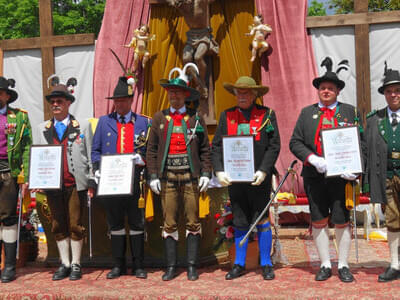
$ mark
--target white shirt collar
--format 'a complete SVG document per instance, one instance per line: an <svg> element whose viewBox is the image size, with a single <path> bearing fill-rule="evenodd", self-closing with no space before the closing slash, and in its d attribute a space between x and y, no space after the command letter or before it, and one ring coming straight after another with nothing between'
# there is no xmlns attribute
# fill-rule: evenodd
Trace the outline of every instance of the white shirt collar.
<svg viewBox="0 0 400 300"><path fill-rule="evenodd" d="M327 107L327 108L332 109L336 108L336 107L338 103L338 101L335 102ZM320 101L318 104L319 108L322 108L326 106L324 105L323 105Z"/></svg>
<svg viewBox="0 0 400 300"><path fill-rule="evenodd" d="M387 110L387 111L389 118L390 122L391 122L393 118L392 117L392 113L396 113L396 115L399 122L400 120L400 109L395 112L390 109L388 105Z"/></svg>
<svg viewBox="0 0 400 300"><path fill-rule="evenodd" d="M7 107L7 105L4 106L4 107L0 109L0 114L5 115L6 115Z"/></svg>
<svg viewBox="0 0 400 300"><path fill-rule="evenodd" d="M186 107L184 104L184 106L179 109L178 108L178 113L181 114L187 113L186 112ZM170 111L171 113L175 113L176 111L177 110L172 107L170 107Z"/></svg>
<svg viewBox="0 0 400 300"><path fill-rule="evenodd" d="M66 118L61 121L59 121L54 118L54 126L59 122L65 123L63 124L67 127L68 127L70 119L70 118L69 114Z"/></svg>
<svg viewBox="0 0 400 300"><path fill-rule="evenodd" d="M130 122L132 117L132 111L129 111L128 113L124 115L124 119L126 123ZM120 121L121 115L117 113L117 120Z"/></svg>

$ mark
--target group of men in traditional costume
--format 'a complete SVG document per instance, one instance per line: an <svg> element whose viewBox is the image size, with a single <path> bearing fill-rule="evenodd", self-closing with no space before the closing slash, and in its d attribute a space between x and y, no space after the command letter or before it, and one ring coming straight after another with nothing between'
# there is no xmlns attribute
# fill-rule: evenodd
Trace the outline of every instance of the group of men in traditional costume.
<svg viewBox="0 0 400 300"><path fill-rule="evenodd" d="M256 84L254 78L243 76L234 83L224 83L225 89L236 96L237 105L222 113L210 148L206 123L201 115L187 105L199 98L200 93L181 77L158 81L168 94L169 107L155 114L153 119L132 112L133 91L125 76L119 78L113 96L108 98L114 102L115 111L100 118L93 139L90 123L74 118L68 111L75 99L64 84L56 84L46 98L50 104L53 118L39 125L36 144L54 144L64 146L62 188L56 191L45 190L52 216L52 230L59 250L61 265L53 276L53 280L65 279L76 280L82 277L80 258L85 230L80 215L87 197L93 197L100 174L100 157L106 154L131 154L135 164L133 196L109 196L101 200L105 209L111 238L111 250L115 264L106 277L111 280L127 273L125 254L128 234L132 256L132 275L143 279L148 277L143 265L144 255L144 211L138 204L140 192L139 182L141 174L146 168L149 185L153 193L161 198L164 220L161 235L165 242L166 270L162 277L165 282L177 276L177 242L183 238L178 235L178 206L183 205L186 221L187 265L187 280L196 280L200 277L196 269L202 232L199 220L199 194L206 191L213 171L222 186L227 186L232 207L236 252L233 267L225 276L228 281L245 274L247 243L239 244L268 202L271 189L271 179L280 150L280 137L275 113L271 108L256 104L256 100L268 92L268 87ZM398 251L400 232L399 194L400 190L400 128L398 124L400 109L400 72L385 68L385 76L379 92L385 95L388 106L381 110L371 112L367 117L367 131L363 134L360 114L354 106L336 101L337 97L346 84L330 69L323 76L313 79L313 85L318 91L319 102L306 107L301 112L290 140L290 150L303 164L304 187L308 198L312 224L312 233L322 264L315 278L319 282L332 276L329 249L328 222L334 224L338 247L338 275L343 282L352 282L354 278L349 269L348 258L351 241L349 213L345 206L345 183L359 179L359 174L345 173L338 177L326 178L327 163L323 156L320 134L323 129L354 125L360 127L361 147L366 163L364 181L369 184L372 202L382 202L387 223L391 265L377 280L383 282L400 278ZM0 77L0 126L6 129L0 131L0 242L5 248L5 267L1 274L1 282L8 282L15 279L17 224L16 207L19 187L23 195L27 189L30 147L32 143L32 134L26 111L9 107L10 103L17 99L13 80ZM235 182L224 168L222 142L222 136L253 135L255 171L253 182ZM272 235L268 212L256 224L262 273L264 280L273 280L275 276L271 259ZM129 233L125 228L125 215L128 219ZM17 187L17 175L24 178Z"/></svg>

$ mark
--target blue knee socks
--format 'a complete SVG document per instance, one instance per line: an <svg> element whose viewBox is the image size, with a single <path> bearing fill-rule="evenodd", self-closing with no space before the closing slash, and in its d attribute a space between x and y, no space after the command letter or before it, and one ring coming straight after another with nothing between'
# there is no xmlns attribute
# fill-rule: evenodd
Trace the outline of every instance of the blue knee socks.
<svg viewBox="0 0 400 300"><path fill-rule="evenodd" d="M272 266L271 259L270 255L272 246L272 232L270 228L270 224L268 221L267 223L259 225L257 225L257 230L259 250L260 260L260 264L261 266L265 266L267 265Z"/></svg>
<svg viewBox="0 0 400 300"><path fill-rule="evenodd" d="M242 246L240 248L239 244L243 237L246 235L247 231L243 231L236 228L235 227L234 235L236 252L235 261L234 263L243 267L245 266L246 256L248 244L248 239L244 242Z"/></svg>

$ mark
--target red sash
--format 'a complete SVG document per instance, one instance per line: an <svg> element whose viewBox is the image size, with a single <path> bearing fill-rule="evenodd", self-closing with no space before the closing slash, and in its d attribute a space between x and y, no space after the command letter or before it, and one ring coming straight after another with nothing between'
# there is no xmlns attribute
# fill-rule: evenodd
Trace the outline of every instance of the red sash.
<svg viewBox="0 0 400 300"><path fill-rule="evenodd" d="M324 107L323 107L319 109L323 112L320 117L318 126L316 131L315 138L316 151L318 155L322 156L322 143L320 135L320 130L330 128L334 128L338 127L338 122L335 116L336 108L335 106L335 109L331 109ZM330 122L332 123L330 124L323 124L323 123L324 118L325 119Z"/></svg>

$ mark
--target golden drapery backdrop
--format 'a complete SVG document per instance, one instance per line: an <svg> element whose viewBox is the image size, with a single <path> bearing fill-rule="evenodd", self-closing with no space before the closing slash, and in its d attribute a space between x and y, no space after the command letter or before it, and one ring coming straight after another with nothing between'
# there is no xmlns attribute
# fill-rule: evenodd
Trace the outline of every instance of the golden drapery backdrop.
<svg viewBox="0 0 400 300"><path fill-rule="evenodd" d="M259 84L261 79L261 72L259 63L252 64L250 60L251 54L251 42L253 37L245 36L249 25L253 24L253 17L256 13L254 0L221 0L213 3L210 8L210 23L213 35L220 48L219 55L212 56L212 66L214 86L214 104L217 121L222 111L237 104L235 98L223 88L223 82L235 82L240 75L252 76ZM153 116L155 112L167 108L169 104L166 93L158 83L159 78L168 78L169 71L175 67L183 68L182 55L186 39L186 33L189 29L184 21L183 17L173 8L165 4L160 5L152 5L149 24L151 33L156 35L155 41L150 42L149 49L152 56L145 70L145 84L143 98L142 113L149 116Z"/></svg>

